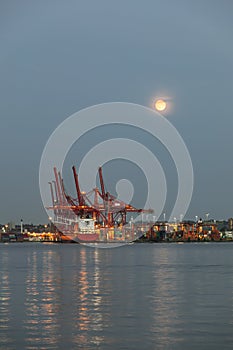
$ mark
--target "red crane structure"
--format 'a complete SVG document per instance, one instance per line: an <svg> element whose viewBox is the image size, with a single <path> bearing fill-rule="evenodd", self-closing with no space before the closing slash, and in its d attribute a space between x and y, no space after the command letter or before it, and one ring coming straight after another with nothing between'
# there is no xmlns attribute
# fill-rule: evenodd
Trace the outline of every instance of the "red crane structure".
<svg viewBox="0 0 233 350"><path fill-rule="evenodd" d="M72 197L66 193L63 180L60 173L54 168L55 181L49 182L52 201L52 206L48 208L54 211L54 225L57 222L61 224L70 221L74 221L78 218L83 219L93 219L95 223L96 227L105 228L113 228L117 226L123 226L127 224L127 213L151 213L154 211L152 210L139 209L118 199L110 193L106 191L103 178L102 168L100 166L98 170L101 192L97 187L88 192L82 192L80 188L78 174L74 165L72 168L76 192L76 197Z"/></svg>

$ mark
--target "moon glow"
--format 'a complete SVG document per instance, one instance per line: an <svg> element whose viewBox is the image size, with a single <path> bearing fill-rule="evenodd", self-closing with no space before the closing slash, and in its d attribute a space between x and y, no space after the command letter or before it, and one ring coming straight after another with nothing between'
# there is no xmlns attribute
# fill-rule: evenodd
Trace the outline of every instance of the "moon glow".
<svg viewBox="0 0 233 350"><path fill-rule="evenodd" d="M157 100L156 99L155 105L155 109L158 111L164 111L166 109L167 105L165 101L161 99Z"/></svg>

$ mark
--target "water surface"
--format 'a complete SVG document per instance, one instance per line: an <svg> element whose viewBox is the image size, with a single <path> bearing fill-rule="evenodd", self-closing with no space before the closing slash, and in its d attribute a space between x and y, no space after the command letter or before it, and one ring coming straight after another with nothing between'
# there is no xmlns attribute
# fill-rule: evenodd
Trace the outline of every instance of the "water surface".
<svg viewBox="0 0 233 350"><path fill-rule="evenodd" d="M148 244L135 244L113 249L94 249L75 244L13 243L0 245L0 349L102 349L221 349L233 349L233 243Z"/></svg>

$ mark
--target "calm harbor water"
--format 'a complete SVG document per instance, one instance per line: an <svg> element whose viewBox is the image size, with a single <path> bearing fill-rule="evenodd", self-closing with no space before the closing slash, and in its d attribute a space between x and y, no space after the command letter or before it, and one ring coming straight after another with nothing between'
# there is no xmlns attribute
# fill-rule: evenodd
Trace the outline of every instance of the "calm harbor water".
<svg viewBox="0 0 233 350"><path fill-rule="evenodd" d="M95 249L73 244L12 243L0 245L0 349L102 349L221 349L232 349L233 345L233 243L148 244L135 244L113 249Z"/></svg>

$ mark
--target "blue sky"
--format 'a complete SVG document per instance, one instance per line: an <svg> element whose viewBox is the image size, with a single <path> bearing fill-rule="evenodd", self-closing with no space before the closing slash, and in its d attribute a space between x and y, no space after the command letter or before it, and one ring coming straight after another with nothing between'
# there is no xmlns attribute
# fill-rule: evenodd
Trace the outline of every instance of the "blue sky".
<svg viewBox="0 0 233 350"><path fill-rule="evenodd" d="M39 193L38 174L40 158L45 144L52 131L68 116L83 108L99 103L117 101L130 102L150 106L154 96L170 96L172 107L166 116L181 134L188 148L193 162L195 181L193 197L187 216L193 219L195 215L202 216L209 211L211 217L222 219L233 216L233 185L232 138L233 122L232 118L233 102L233 48L232 44L233 24L233 2L229 0L201 0L105 1L13 1L9 0L0 2L0 94L1 98L0 109L1 136L0 141L1 176L0 187L0 222L4 223L9 221L46 222L47 216L43 208ZM169 187L173 188L172 178ZM149 142L145 136L145 145Z"/></svg>

